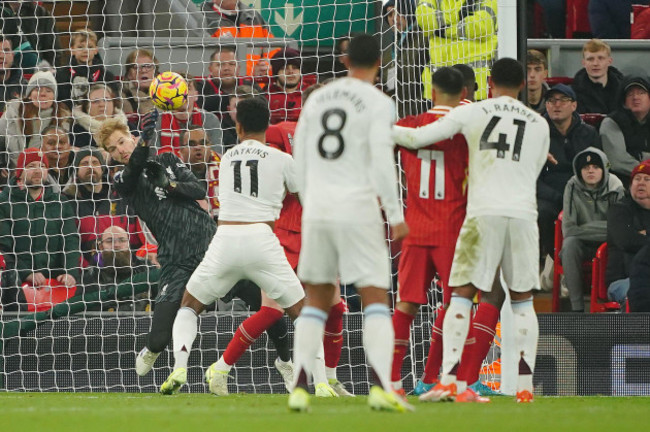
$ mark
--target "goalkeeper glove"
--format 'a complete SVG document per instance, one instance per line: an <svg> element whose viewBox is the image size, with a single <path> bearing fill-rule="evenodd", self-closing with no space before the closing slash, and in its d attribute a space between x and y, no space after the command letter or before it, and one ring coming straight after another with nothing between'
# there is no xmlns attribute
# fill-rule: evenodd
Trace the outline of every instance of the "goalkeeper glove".
<svg viewBox="0 0 650 432"><path fill-rule="evenodd" d="M145 172L147 177L153 186L160 188L166 191L168 191L175 186L175 182L171 181L167 172L164 166L158 162L153 160L146 161Z"/></svg>
<svg viewBox="0 0 650 432"><path fill-rule="evenodd" d="M140 124L141 133L140 138L138 145L143 146L148 146L153 138L154 136L157 123L159 117L159 113L157 109L153 109L153 110L145 114L142 118Z"/></svg>

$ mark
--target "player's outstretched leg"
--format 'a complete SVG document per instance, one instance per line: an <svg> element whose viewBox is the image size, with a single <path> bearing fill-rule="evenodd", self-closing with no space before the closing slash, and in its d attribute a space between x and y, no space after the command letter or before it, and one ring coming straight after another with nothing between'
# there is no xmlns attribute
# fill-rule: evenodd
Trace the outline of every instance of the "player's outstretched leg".
<svg viewBox="0 0 650 432"><path fill-rule="evenodd" d="M516 346L521 356L519 363L519 374L517 386L517 392L516 401L522 403L533 402L533 375L535 364L539 332L538 321L534 308L532 296L522 298L521 292L517 297L511 292L513 296L512 307L514 317L515 339Z"/></svg>
<svg viewBox="0 0 650 432"><path fill-rule="evenodd" d="M324 349L326 376L330 387L340 396L354 397L352 393L348 392L344 385L337 379L336 370L340 359L343 343L343 316L346 310L345 302L336 293L337 302L331 307L325 326Z"/></svg>
<svg viewBox="0 0 650 432"><path fill-rule="evenodd" d="M162 301L155 306L151 328L146 346L142 349L136 358L136 374L143 376L150 372L156 360L162 351L166 348L170 341L172 336L172 329L174 322L180 303L176 302Z"/></svg>
<svg viewBox="0 0 650 432"><path fill-rule="evenodd" d="M187 381L187 365L191 349L197 334L197 325L198 319L196 311L189 307L183 307L179 310L174 322L173 331L173 348L175 361L173 371L160 388L160 394L169 395L176 393Z"/></svg>

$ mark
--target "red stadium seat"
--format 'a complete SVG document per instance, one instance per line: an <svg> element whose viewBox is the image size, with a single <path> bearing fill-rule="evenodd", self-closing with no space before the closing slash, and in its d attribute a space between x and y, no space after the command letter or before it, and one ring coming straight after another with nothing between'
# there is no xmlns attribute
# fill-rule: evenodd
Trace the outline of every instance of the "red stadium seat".
<svg viewBox="0 0 650 432"><path fill-rule="evenodd" d="M591 293L590 312L593 313L612 312L621 310L618 302L613 302L608 300L606 278L607 256L607 243L603 243L598 249L596 255L592 261L592 278Z"/></svg>
<svg viewBox="0 0 650 432"><path fill-rule="evenodd" d="M572 77L559 76L560 77L549 77L544 81L551 87L552 87L558 84L561 84L570 85L574 82Z"/></svg>
<svg viewBox="0 0 650 432"><path fill-rule="evenodd" d="M567 14L566 19L566 38L572 39L576 36L585 36L590 34L591 32L588 13L589 0L566 0L566 10Z"/></svg>
<svg viewBox="0 0 650 432"><path fill-rule="evenodd" d="M584 114L580 114L580 116L584 122L598 129L601 123L606 116L606 115L598 113L586 113Z"/></svg>
<svg viewBox="0 0 650 432"><path fill-rule="evenodd" d="M631 15L631 39L650 39L650 5L632 5L633 11Z"/></svg>
<svg viewBox="0 0 650 432"><path fill-rule="evenodd" d="M67 288L54 279L47 279L45 285L38 287L34 287L28 283L23 284L21 288L26 300L28 311L35 312L45 311L50 309L57 304L65 301L75 295L76 287Z"/></svg>

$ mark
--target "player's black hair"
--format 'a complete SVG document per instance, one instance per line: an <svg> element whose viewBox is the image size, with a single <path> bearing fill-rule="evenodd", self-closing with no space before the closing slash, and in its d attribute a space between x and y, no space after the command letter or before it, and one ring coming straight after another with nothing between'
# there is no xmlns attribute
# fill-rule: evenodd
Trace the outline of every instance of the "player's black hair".
<svg viewBox="0 0 650 432"><path fill-rule="evenodd" d="M352 38L348 47L348 56L351 67L370 68L376 65L381 56L381 52L379 44L376 38L366 33L362 33Z"/></svg>
<svg viewBox="0 0 650 432"><path fill-rule="evenodd" d="M268 128L270 119L270 113L267 100L263 97L253 97L237 102L237 110L236 119L245 132L254 133L264 132Z"/></svg>
<svg viewBox="0 0 650 432"><path fill-rule="evenodd" d="M449 95L459 95L465 86L464 79L462 73L452 67L442 67L435 71L432 77L432 83L435 88Z"/></svg>
<svg viewBox="0 0 650 432"><path fill-rule="evenodd" d="M463 76L464 81L464 85L468 90L475 91L478 89L478 85L476 82L475 73L472 67L468 65L460 63L462 64L456 64L451 67L460 72Z"/></svg>
<svg viewBox="0 0 650 432"><path fill-rule="evenodd" d="M512 58L503 58L496 61L493 65L491 71L491 77L492 81L496 86L514 89L518 88L523 84L525 77L524 68L520 62Z"/></svg>

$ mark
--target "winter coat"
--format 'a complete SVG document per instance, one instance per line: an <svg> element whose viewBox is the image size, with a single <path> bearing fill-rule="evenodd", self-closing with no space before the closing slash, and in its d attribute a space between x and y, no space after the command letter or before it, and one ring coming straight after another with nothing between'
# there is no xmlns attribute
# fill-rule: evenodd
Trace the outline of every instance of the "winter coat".
<svg viewBox="0 0 650 432"><path fill-rule="evenodd" d="M67 199L51 191L50 187L45 187L41 199L35 201L29 194L26 188L20 188L14 181L12 185L4 189L0 195L0 251L15 255L19 283L33 272L41 272L49 278L65 273L73 276L79 283L80 249L79 236L74 223L74 212Z"/></svg>
<svg viewBox="0 0 650 432"><path fill-rule="evenodd" d="M550 135L550 152L558 162L558 164L546 163L537 181L537 198L555 203L559 207L563 202L563 195L567 182L573 175L573 160L577 154L589 147L601 148L600 138L595 128L583 122L578 114L574 112L571 125L564 137L546 114L544 116L549 123Z"/></svg>
<svg viewBox="0 0 650 432"><path fill-rule="evenodd" d="M564 237L574 236L582 240L598 242L605 242L607 230L607 213L611 205L619 201L624 195L624 188L622 182L614 175L609 173L609 162L606 155L601 150L591 147L577 155L573 162L574 175L567 184L564 194L562 229ZM577 168L576 163L579 155L585 152L591 152L600 155L603 167L603 178L597 188L591 189L586 186L581 176L581 171Z"/></svg>
<svg viewBox="0 0 650 432"><path fill-rule="evenodd" d="M10 71L9 78L5 81L0 81L0 113L5 111L7 102L16 99L22 98L23 91L27 84L28 83L24 80L20 69L15 68Z"/></svg>
<svg viewBox="0 0 650 432"><path fill-rule="evenodd" d="M80 106L78 106L73 109L72 113L74 121L71 133L71 142L73 146L81 148L88 146L98 147L94 138L95 134L99 131L102 121L93 118L82 110ZM128 125L128 121L126 116L122 110L116 108L113 117L118 118L126 125Z"/></svg>
<svg viewBox="0 0 650 432"><path fill-rule="evenodd" d="M87 96L89 88L94 84L103 83L109 85L116 96L120 94L120 87L114 75L103 66L101 58L98 53L93 60L90 66L78 64L75 57L71 57L69 66L58 68L56 75L56 80L59 85L57 93L58 101L65 103L71 110L73 107L73 103Z"/></svg>
<svg viewBox="0 0 650 432"><path fill-rule="evenodd" d="M631 27L630 13L632 12L632 4L648 4L648 0L590 0L588 9L589 13L589 20L593 36L600 39L629 39Z"/></svg>
<svg viewBox="0 0 650 432"><path fill-rule="evenodd" d="M608 72L608 79L606 87L599 83L592 82L588 76L585 68L582 69L575 75L572 87L576 94L578 105L577 111L581 114L586 113L595 113L608 114L617 108L617 104L621 83L623 79L623 74L614 67L609 65Z"/></svg>
<svg viewBox="0 0 650 432"><path fill-rule="evenodd" d="M309 86L302 80L294 91L288 92L279 86L274 82L270 85L268 94L266 95L269 101L269 107L271 114L270 124L275 124L284 121L297 121L302 107L302 92Z"/></svg>

